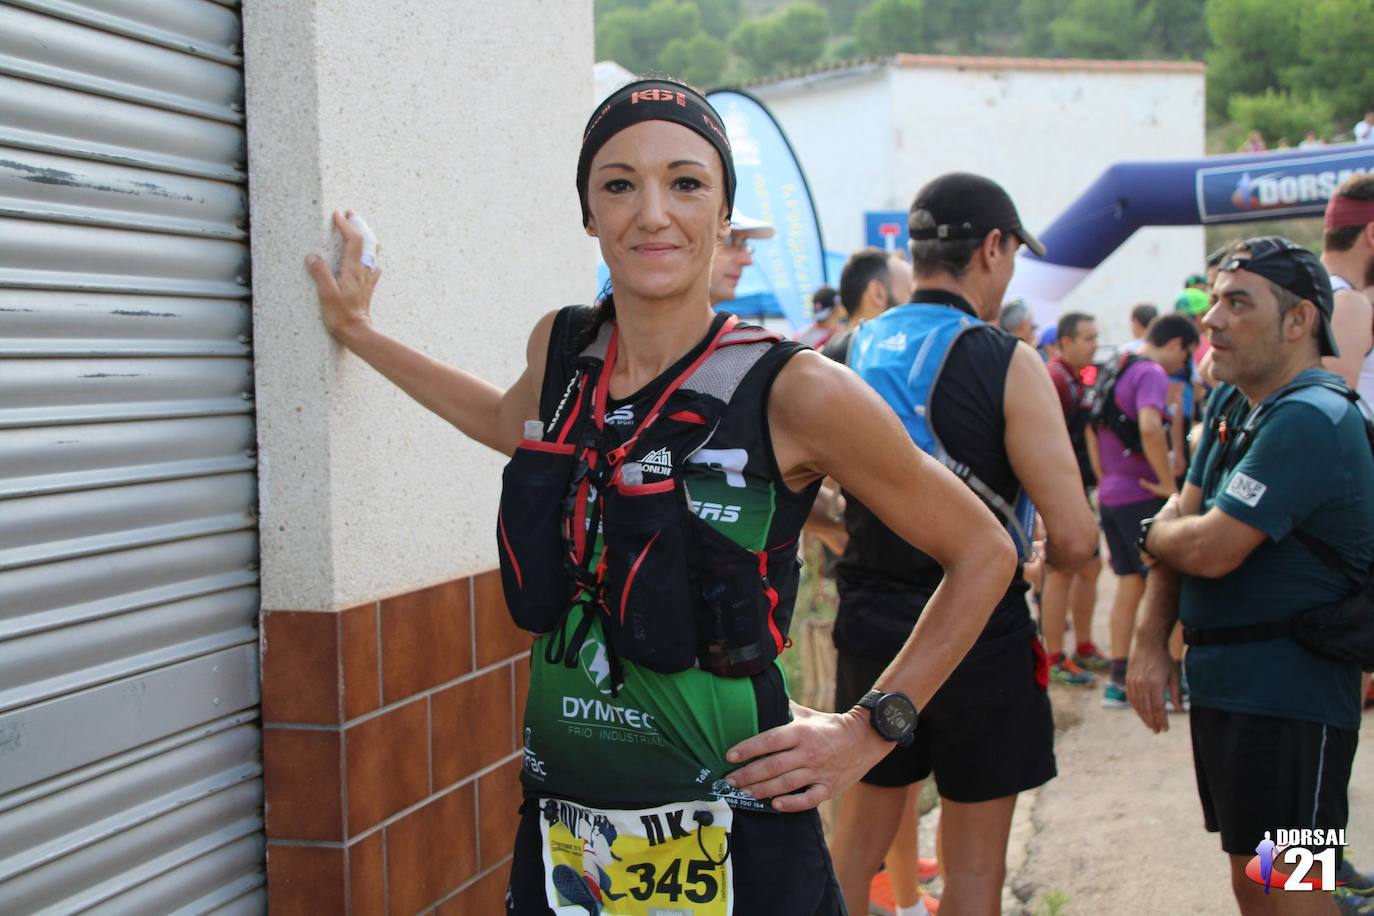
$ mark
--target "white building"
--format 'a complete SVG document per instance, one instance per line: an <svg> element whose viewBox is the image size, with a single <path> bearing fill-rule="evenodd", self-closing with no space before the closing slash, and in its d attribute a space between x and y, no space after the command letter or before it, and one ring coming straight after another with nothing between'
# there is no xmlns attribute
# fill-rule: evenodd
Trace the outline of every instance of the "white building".
<svg viewBox="0 0 1374 916"><path fill-rule="evenodd" d="M921 184L942 173L959 169L988 175L1007 187L1029 229L1042 232L1105 168L1118 161L1190 158L1204 154L1205 67L1198 63L965 57L907 55L823 68L746 87L769 106L787 134L805 170L821 220L827 249L850 251L865 243L864 211L906 209ZM1186 275L1200 269L1205 251L1202 227L1150 228L1137 233L1066 299L1062 307L1099 314L1104 342L1127 339L1129 306L1144 299L1169 309Z"/></svg>

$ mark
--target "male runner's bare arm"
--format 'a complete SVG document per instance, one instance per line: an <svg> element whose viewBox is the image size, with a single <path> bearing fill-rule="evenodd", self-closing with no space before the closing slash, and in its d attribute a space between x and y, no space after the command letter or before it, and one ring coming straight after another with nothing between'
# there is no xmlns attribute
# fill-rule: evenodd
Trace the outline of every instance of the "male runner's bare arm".
<svg viewBox="0 0 1374 916"><path fill-rule="evenodd" d="M1142 611L1128 660L1127 679L1127 694L1134 709L1146 726L1156 733L1168 730L1168 720L1163 697L1167 687L1172 697L1181 696L1178 666L1169 654L1168 641L1177 620L1181 578L1179 572L1160 561L1151 568L1142 602ZM1196 485L1186 482L1181 497L1171 497L1156 518L1158 525L1180 516L1195 517L1201 506L1201 491Z"/></svg>
<svg viewBox="0 0 1374 916"><path fill-rule="evenodd" d="M1098 481L1102 481L1103 475L1101 462L1099 441L1094 428L1090 424L1084 431L1087 450L1094 477Z"/></svg>
<svg viewBox="0 0 1374 916"><path fill-rule="evenodd" d="M1168 446L1161 413L1154 407L1142 407L1139 411L1137 420L1141 439L1142 451L1158 481L1139 480L1140 486L1162 497L1167 497L1177 492L1177 488L1168 457Z"/></svg>
<svg viewBox="0 0 1374 916"><path fill-rule="evenodd" d="M1204 514L1161 518L1151 529L1148 541L1148 553L1177 572L1205 578L1219 578L1235 570L1268 536L1264 532L1234 518L1214 505Z"/></svg>
<svg viewBox="0 0 1374 916"><path fill-rule="evenodd" d="M339 341L421 404L473 439L504 454L510 455L522 436L524 420L538 419L539 395L548 343L555 313L546 314L536 325L526 347L527 367L511 388L504 390L471 373L438 360L373 328L369 303L382 270L362 266L363 235L337 210L333 220L344 241L344 251L337 276L319 255L307 257L307 269L316 283L322 318L328 330Z"/></svg>
<svg viewBox="0 0 1374 916"><path fill-rule="evenodd" d="M925 705L972 645L1016 571L1016 555L1009 536L988 509L949 471L917 448L893 412L872 389L846 368L813 353L800 353L790 361L777 378L769 399L769 426L777 462L788 486L799 490L825 474L834 477L898 534L942 564L945 575L900 653L876 683L881 690L904 692L919 709ZM740 742L726 754L731 763L746 764L729 776L730 783L758 797L771 797L776 811L797 811L812 808L853 784L893 747L870 726L866 709L822 714L794 705L795 721ZM828 407L836 402L850 405L843 413Z"/></svg>
<svg viewBox="0 0 1374 916"><path fill-rule="evenodd" d="M1184 441L1192 418L1184 416L1183 407L1184 400L1183 396L1184 386L1192 383L1175 381L1171 379L1167 386L1166 399L1169 414L1173 419L1168 431L1170 465L1173 478L1178 478L1184 475L1187 469L1184 455L1186 450Z"/></svg>
<svg viewBox="0 0 1374 916"><path fill-rule="evenodd" d="M1361 369L1365 358L1374 343L1374 310L1365 296L1352 290L1344 289L1335 293L1331 326L1341 355L1322 359L1323 367L1343 377L1347 386L1351 388L1357 387Z"/></svg>
<svg viewBox="0 0 1374 916"><path fill-rule="evenodd" d="M1004 391L1005 446L1013 471L1030 497L1046 526L1046 561L1058 571L1072 571L1091 559L1097 544L1097 526L1083 490L1082 481L1055 388L1038 355L1024 342L1017 344L1007 374Z"/></svg>

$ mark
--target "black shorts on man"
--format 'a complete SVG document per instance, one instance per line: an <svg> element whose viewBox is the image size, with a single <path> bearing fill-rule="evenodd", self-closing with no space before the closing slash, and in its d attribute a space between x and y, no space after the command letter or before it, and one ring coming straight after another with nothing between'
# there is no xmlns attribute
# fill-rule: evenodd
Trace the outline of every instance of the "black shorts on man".
<svg viewBox="0 0 1374 916"><path fill-rule="evenodd" d="M1053 745L1053 717L1044 679L1047 662L1037 634L1018 633L975 646L917 716L919 720L912 745L892 751L862 778L865 783L883 787L904 787L934 775L941 797L968 805L1008 796L1043 785L1057 774ZM849 709L868 690L892 659L841 652L836 669L836 709Z"/></svg>
<svg viewBox="0 0 1374 916"><path fill-rule="evenodd" d="M1100 505L1100 519L1110 555L1110 564L1113 572L1118 576L1135 575L1147 576L1148 569L1141 558L1138 543L1140 522L1155 515L1163 507L1165 500L1156 498L1117 506Z"/></svg>
<svg viewBox="0 0 1374 916"><path fill-rule="evenodd" d="M1347 787L1359 736L1356 732L1310 721L1229 712L1193 705L1190 716L1194 764L1206 830L1220 833L1222 850L1231 855L1251 856L1266 831L1295 828L1344 829L1349 813Z"/></svg>

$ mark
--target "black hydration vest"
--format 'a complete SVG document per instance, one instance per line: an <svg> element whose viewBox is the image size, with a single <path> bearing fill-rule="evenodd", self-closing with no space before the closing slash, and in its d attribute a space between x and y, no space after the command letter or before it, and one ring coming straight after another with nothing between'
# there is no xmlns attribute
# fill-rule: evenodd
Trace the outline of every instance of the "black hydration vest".
<svg viewBox="0 0 1374 916"><path fill-rule="evenodd" d="M1143 444L1137 420L1131 420L1115 397L1116 386L1130 366L1149 359L1141 354L1129 353L1108 364L1099 375L1093 391L1089 420L1096 429L1107 428L1120 440L1128 454L1143 455ZM1171 422L1170 417L1166 414L1161 417L1166 434Z"/></svg>
<svg viewBox="0 0 1374 916"><path fill-rule="evenodd" d="M743 677L760 673L784 650L799 577L797 539L820 482L796 495L778 480L767 433L766 395L785 361L805 348L728 315L718 315L705 341L641 392L617 407L610 402L608 389L619 343L615 323L603 324L594 340L570 362L566 357L592 317L590 310L571 308L556 319L541 400L541 437L522 441L504 472L497 532L505 597L516 624L539 635L554 630L573 605L586 604L600 615L613 655L613 689L618 689L621 658L665 674L698 666L720 676ZM574 664L586 630L546 648Z"/></svg>
<svg viewBox="0 0 1374 916"><path fill-rule="evenodd" d="M1183 627L1184 642L1191 646L1229 645L1283 638L1293 639L1310 652L1340 661L1359 665L1364 671L1374 671L1374 569L1351 569L1334 547L1297 527L1290 534L1323 563L1352 582L1352 591L1338 601L1302 611L1283 621L1217 628ZM1223 475L1241 462L1273 407L1289 394L1305 388L1321 387L1346 399L1358 409L1362 400L1357 392L1342 384L1316 378L1291 382L1250 409L1245 395L1236 388L1217 409L1212 424L1212 433L1222 454L1209 468L1202 486L1204 495L1215 492ZM1374 454L1374 426L1366 414L1364 428L1371 450Z"/></svg>

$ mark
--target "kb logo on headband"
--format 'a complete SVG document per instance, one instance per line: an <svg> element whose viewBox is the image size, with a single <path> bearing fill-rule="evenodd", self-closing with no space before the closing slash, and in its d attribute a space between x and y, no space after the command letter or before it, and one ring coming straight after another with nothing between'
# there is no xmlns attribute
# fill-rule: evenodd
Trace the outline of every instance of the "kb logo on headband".
<svg viewBox="0 0 1374 916"><path fill-rule="evenodd" d="M681 107L686 107L686 98L684 93L655 88L632 92L631 103L636 105L641 101L657 101L670 102L675 101Z"/></svg>

